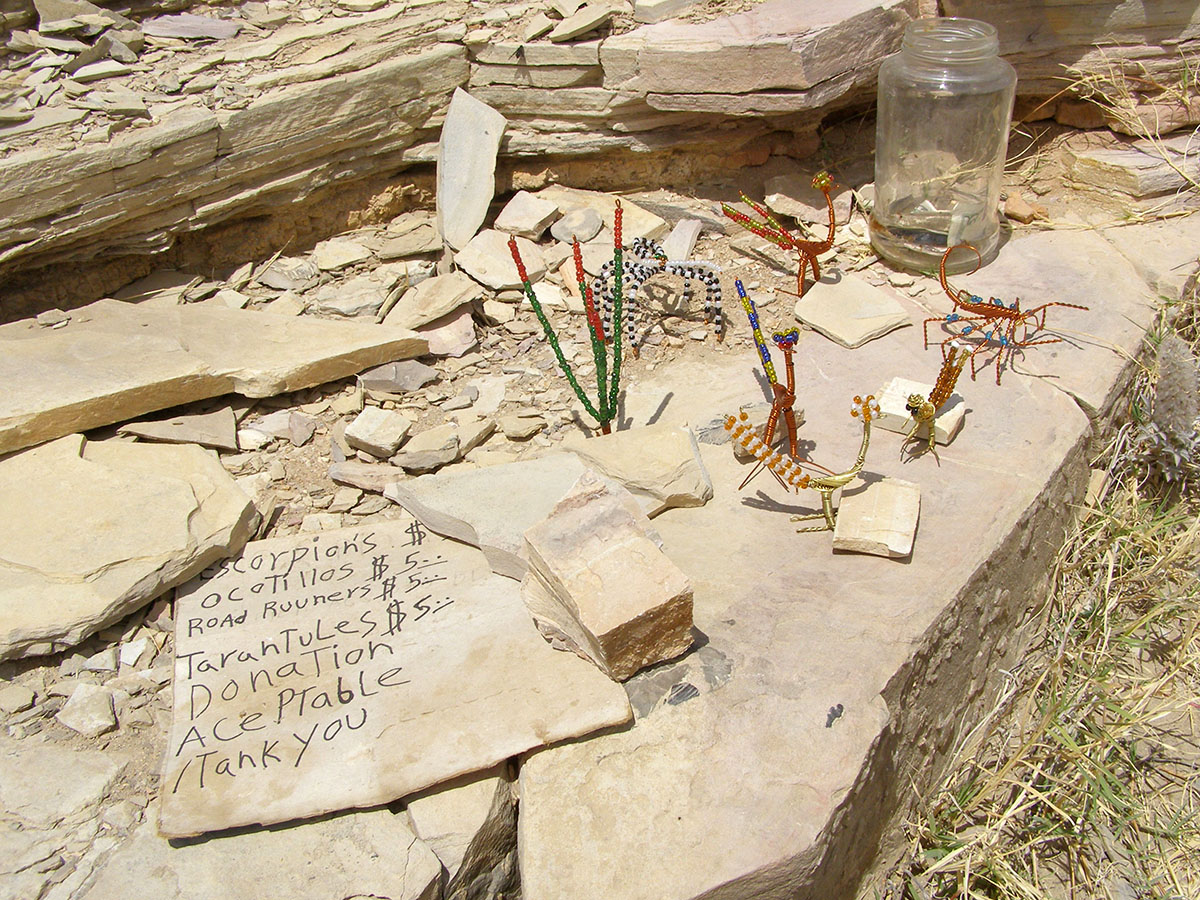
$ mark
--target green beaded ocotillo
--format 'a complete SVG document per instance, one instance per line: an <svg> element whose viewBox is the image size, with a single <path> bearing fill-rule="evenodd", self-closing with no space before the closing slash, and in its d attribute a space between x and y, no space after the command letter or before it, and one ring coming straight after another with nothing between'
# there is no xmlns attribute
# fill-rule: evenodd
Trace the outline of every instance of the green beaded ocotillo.
<svg viewBox="0 0 1200 900"><path fill-rule="evenodd" d="M525 293L541 325L558 363L572 389L586 411L597 422L603 434L611 434L611 422L616 416L621 362L622 304L622 206L617 200L614 225L614 298L613 353L610 377L603 329L595 310L591 289L586 286L582 268L581 252L577 241L573 241L577 273L584 301L597 376L598 390L597 403L593 404L584 391L561 350L558 339L533 289L514 237L509 239L509 246Z"/></svg>

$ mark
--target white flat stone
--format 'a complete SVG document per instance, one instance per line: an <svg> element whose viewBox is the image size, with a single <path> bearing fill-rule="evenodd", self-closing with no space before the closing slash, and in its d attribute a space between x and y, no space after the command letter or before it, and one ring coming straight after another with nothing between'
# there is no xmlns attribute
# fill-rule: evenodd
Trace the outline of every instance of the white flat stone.
<svg viewBox="0 0 1200 900"><path fill-rule="evenodd" d="M643 668L683 654L692 644L692 589L686 575L669 560L652 537L647 518L630 510L625 490L591 471L585 473L545 520L526 531L525 539L530 568L521 586L526 604L543 633L564 639L573 651L587 657L613 680L624 681Z"/></svg>
<svg viewBox="0 0 1200 900"><path fill-rule="evenodd" d="M880 389L876 396L880 409L880 414L873 422L873 426L889 431L907 435L914 425L914 419L906 407L908 397L915 393L927 399L934 386L896 376ZM949 445L961 429L965 419L966 405L961 395L955 392L941 408L934 420L934 435L936 444ZM928 427L922 424L914 436L914 443L909 445L911 449L919 451L922 446L928 446Z"/></svg>
<svg viewBox="0 0 1200 900"><path fill-rule="evenodd" d="M604 225L599 212L595 209L589 206L572 209L551 225L551 234L555 239L569 244L574 238L583 243L594 239Z"/></svg>
<svg viewBox="0 0 1200 900"><path fill-rule="evenodd" d="M236 435L237 423L231 406L226 406L207 413L182 415L164 419L126 423L118 428L119 433L134 435L144 440L174 443L194 443L214 449L236 451L238 447Z"/></svg>
<svg viewBox="0 0 1200 900"><path fill-rule="evenodd" d="M696 219L683 219L677 223L662 244L663 249L669 260L678 261L691 259L691 254L698 238L703 228L703 223Z"/></svg>
<svg viewBox="0 0 1200 900"><path fill-rule="evenodd" d="M562 442L562 448L576 454L588 465L624 485L637 499L647 516L654 517L668 508L703 506L713 495L713 486L701 459L695 437L689 428L663 424L632 428L589 438L573 435Z"/></svg>
<svg viewBox="0 0 1200 900"><path fill-rule="evenodd" d="M511 235L489 229L476 234L455 256L455 264L477 281L495 290L501 290L521 288L521 281L508 244ZM517 246L530 281L536 283L546 274L547 268L540 248L535 244L521 237L516 237Z"/></svg>
<svg viewBox="0 0 1200 900"><path fill-rule="evenodd" d="M516 579L523 577L527 567L523 549L524 532L545 517L583 473L585 467L574 454L549 454L537 459L460 472L446 472L388 485L383 494L416 516L430 530L480 548L495 572ZM512 502L519 495L520 503Z"/></svg>
<svg viewBox="0 0 1200 900"><path fill-rule="evenodd" d="M113 852L78 895L79 900L203 900L219 897L237 897L241 900L273 900L317 894L329 897L387 897L391 900L425 900L436 895L442 869L436 857L408 828L404 815L381 809L325 818L300 827L250 830L196 842L172 843L157 833L151 816L139 826Z"/></svg>
<svg viewBox="0 0 1200 900"><path fill-rule="evenodd" d="M75 435L5 458L0 464L0 496L7 513L0 521L0 659L42 654L74 644L144 605L223 556L237 551L251 535L257 519L252 503L227 474L213 453L192 445L92 442Z"/></svg>
<svg viewBox="0 0 1200 900"><path fill-rule="evenodd" d="M484 770L524 750L627 721L631 713L625 693L584 660L550 649L527 617L515 582L492 575L478 550L432 535L408 518L387 523L252 543L237 562L223 564L182 588L176 599L175 713L162 776L160 831L169 837L260 823L265 824L385 803L470 772ZM232 735L223 726L240 722Z"/></svg>
<svg viewBox="0 0 1200 900"><path fill-rule="evenodd" d="M549 34L549 41L558 43L579 37L604 25L612 18L614 11L611 7L603 3L587 4L571 15L563 19Z"/></svg>
<svg viewBox="0 0 1200 900"><path fill-rule="evenodd" d="M320 271L335 271L372 259L372 253L368 248L356 241L340 238L335 238L319 242L313 249L313 260Z"/></svg>
<svg viewBox="0 0 1200 900"><path fill-rule="evenodd" d="M130 761L125 755L110 748L104 751L47 741L35 737L6 743L0 750L0 760L6 777L0 780L0 801L6 814L29 828L49 828L64 822L73 823L84 817L93 817L95 809L129 767Z"/></svg>
<svg viewBox="0 0 1200 900"><path fill-rule="evenodd" d="M413 421L401 413L374 406L366 406L358 416L346 427L344 435L346 442L352 447L380 458L386 458L394 454L408 435L413 425Z"/></svg>
<svg viewBox="0 0 1200 900"><path fill-rule="evenodd" d="M851 485L842 491L833 537L833 550L870 554L893 558L902 558L911 555L920 511L920 486L914 483L893 478L885 478L879 481Z"/></svg>
<svg viewBox="0 0 1200 900"><path fill-rule="evenodd" d="M476 838L488 836L480 832L503 828L510 823L495 822L499 817L511 818L511 826L515 828L515 800L513 780L505 763L480 773L474 773L406 800L406 810L412 831L431 848L446 869L450 880L454 880L473 843L483 843Z"/></svg>
<svg viewBox="0 0 1200 900"><path fill-rule="evenodd" d="M506 117L460 88L456 88L447 111L438 150L436 201L438 229L449 245L457 250L464 247L476 233L483 222L494 193L495 167L500 141L506 125Z"/></svg>
<svg viewBox="0 0 1200 900"><path fill-rule="evenodd" d="M433 471L460 458L462 454L458 439L459 433L458 427L453 423L445 424L428 429L412 437L399 452L392 457L391 462L412 474L419 474Z"/></svg>
<svg viewBox="0 0 1200 900"><path fill-rule="evenodd" d="M81 683L74 690L66 703L55 716L56 720L67 727L87 737L94 737L117 729L117 724L112 691L98 685Z"/></svg>
<svg viewBox="0 0 1200 900"><path fill-rule="evenodd" d="M655 23L674 17L696 5L696 0L634 0L633 16L635 21L643 23Z"/></svg>
<svg viewBox="0 0 1200 900"><path fill-rule="evenodd" d="M841 345L851 349L859 347L896 329L912 323L910 317L898 301L884 291L853 275L838 273L824 273L822 280L810 285L804 296L796 302L794 310L796 319Z"/></svg>
<svg viewBox="0 0 1200 900"><path fill-rule="evenodd" d="M538 240L559 214L557 205L523 190L516 193L503 209L494 224L494 228L499 231L524 237L534 241Z"/></svg>
<svg viewBox="0 0 1200 900"><path fill-rule="evenodd" d="M556 204L566 217L573 209L590 208L599 215L604 226L611 233L615 219L615 204L613 195L602 192L577 189L558 185L551 185L537 192L536 196ZM642 208L632 201L622 199L623 240L627 244L637 237L644 237L653 240L661 240L671 231L666 221Z"/></svg>
<svg viewBox="0 0 1200 900"><path fill-rule="evenodd" d="M70 323L57 329L42 329L29 320L0 326L0 376L6 388L0 396L0 453L195 400L236 392L253 397L268 396L332 381L388 361L416 356L426 351L427 343L411 331L378 325L290 317L197 304L158 309L106 299L74 311Z"/></svg>
<svg viewBox="0 0 1200 900"><path fill-rule="evenodd" d="M384 319L384 325L409 329L416 329L429 324L442 317L483 296L483 290L477 282L457 272L426 279L404 293ZM470 253L465 247L462 253Z"/></svg>

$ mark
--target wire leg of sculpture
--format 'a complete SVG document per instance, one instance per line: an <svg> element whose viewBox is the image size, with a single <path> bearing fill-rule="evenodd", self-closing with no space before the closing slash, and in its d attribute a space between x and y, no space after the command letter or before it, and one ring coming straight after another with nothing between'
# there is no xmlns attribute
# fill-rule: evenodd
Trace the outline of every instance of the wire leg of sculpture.
<svg viewBox="0 0 1200 900"><path fill-rule="evenodd" d="M824 519L824 524L797 528L797 533L816 532L834 529L836 520L832 502L832 496L837 487L822 486L811 484L821 493L822 505L822 513L792 516L790 521L808 521L820 519Z"/></svg>

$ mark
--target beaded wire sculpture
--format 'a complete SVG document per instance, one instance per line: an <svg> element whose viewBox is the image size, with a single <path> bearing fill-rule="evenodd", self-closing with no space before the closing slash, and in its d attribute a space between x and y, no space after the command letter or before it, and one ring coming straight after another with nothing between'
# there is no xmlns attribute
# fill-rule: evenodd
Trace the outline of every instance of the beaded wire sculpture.
<svg viewBox="0 0 1200 900"><path fill-rule="evenodd" d="M814 283L820 279L818 256L832 249L836 226L833 204L830 193L834 186L833 178L824 170L813 177L812 186L823 193L827 204L829 222L827 237L821 241L804 241L795 237L763 206L751 200L743 193L740 198L763 220L758 222L727 204L721 204L725 215L752 233L786 250L794 251L797 255L799 265L796 296L802 297L805 292L804 280L807 268L811 267Z"/></svg>
<svg viewBox="0 0 1200 900"><path fill-rule="evenodd" d="M768 448L773 445L779 418L783 418L788 437L788 456L793 463L812 467L831 474L829 470L807 459L801 460L798 455L798 440L794 404L796 398L793 352L799 337L798 329L772 333L772 339L783 355L786 375L786 385L779 383L770 352L763 337L756 307L740 280L735 280L735 286L750 323L754 339L764 370L772 389L772 407L761 439ZM739 490L745 487L764 467L762 459L739 486ZM775 470L768 469L786 489L787 484Z"/></svg>
<svg viewBox="0 0 1200 900"><path fill-rule="evenodd" d="M914 425L907 434L902 445L902 452L909 442L914 440L918 430L924 424L928 429L928 450L940 462L935 445L935 421L938 410L949 400L969 354L962 348L953 345L944 359L934 387L927 398L918 393L910 394L905 405L914 420Z"/></svg>
<svg viewBox="0 0 1200 900"><path fill-rule="evenodd" d="M595 295L600 298L605 332L612 335L616 290L622 290L626 307L625 324L629 346L634 355L638 354L639 343L635 318L635 303L642 287L654 275L665 272L683 277L683 290L682 303L685 308L690 306L693 279L705 284L704 318L706 322L712 322L718 341L723 338L724 328L719 270L709 264L688 260L669 260L659 243L645 238L635 238L631 244L630 257L624 260L620 278L615 277L615 260L606 262L593 282Z"/></svg>
<svg viewBox="0 0 1200 900"><path fill-rule="evenodd" d="M936 321L952 333L940 343L944 360L947 356L948 345L963 337L982 337L969 354L972 381L977 377L976 356L995 341L999 348L995 361L997 386L1000 382L1004 366L1011 367L1014 354L1028 347L1062 342L1062 338L1055 337L1032 340L1030 334L1045 329L1047 308L1062 307L1089 310L1087 306L1062 302L1050 302L1025 310L1021 310L1019 299L1006 306L1000 299L993 297L986 301L964 289L954 289L949 285L946 274L947 259L957 250L965 249L975 253L978 261L974 273L983 262L975 246L963 243L950 247L943 255L939 269L940 283L953 304L953 311L945 316L926 319L923 324L925 348L929 346L928 325ZM957 324L961 329L956 332L951 326Z"/></svg>
<svg viewBox="0 0 1200 900"><path fill-rule="evenodd" d="M622 358L621 325L624 312L621 286L623 282L622 219L621 203L617 200L614 225L614 254L611 266L614 279L613 298L612 358L610 366L606 342L605 328L596 309L593 292L586 282L580 246L577 238L572 241L577 280L584 303L597 380L597 402L593 404L580 384L561 350L558 339L533 289L514 237L509 239L509 246L526 296L534 310L559 365L576 396L604 434L611 434L611 421L616 418Z"/></svg>
<svg viewBox="0 0 1200 900"><path fill-rule="evenodd" d="M862 469L869 446L872 419L879 414L879 408L873 396L862 397L855 395L851 415L862 419L863 435L859 452L854 464L845 472L816 476L804 473L797 461L769 447L756 433L744 411L737 417L727 416L724 425L734 439L771 471L784 486L797 491L811 487L820 493L822 501L822 513L790 516L791 521L805 521L822 520L820 524L798 528L799 533L832 530L836 523L836 512L833 507L832 496L835 491L854 480Z"/></svg>

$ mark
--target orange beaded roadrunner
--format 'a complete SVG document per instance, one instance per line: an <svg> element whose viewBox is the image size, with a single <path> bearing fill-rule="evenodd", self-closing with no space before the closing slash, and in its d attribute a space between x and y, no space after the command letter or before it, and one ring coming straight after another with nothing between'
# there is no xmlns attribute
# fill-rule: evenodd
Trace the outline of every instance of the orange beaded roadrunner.
<svg viewBox="0 0 1200 900"><path fill-rule="evenodd" d="M814 176L811 186L823 192L827 205L829 221L827 238L822 241L804 241L798 239L779 223L765 207L751 200L743 193L740 198L763 220L758 222L727 204L722 204L723 214L754 234L786 250L794 250L797 254L799 265L796 295L801 297L805 294L804 279L807 268L811 266L814 283L820 279L818 256L832 249L836 225L833 205L830 193L835 184L829 173L823 171Z"/></svg>
<svg viewBox="0 0 1200 900"><path fill-rule="evenodd" d="M810 487L820 492L822 501L822 513L791 516L792 521L824 520L822 524L798 528L798 532L815 532L835 529L836 515L832 503L832 494L839 488L851 482L860 472L864 463L869 445L872 419L879 414L879 406L871 394L864 399L856 394L851 412L852 417L862 417L863 435L859 453L853 466L845 472L818 476L813 476L801 471L799 462L767 446L756 433L744 411L737 417L727 416L723 427L731 433L733 438L780 479L785 485L798 491Z"/></svg>

